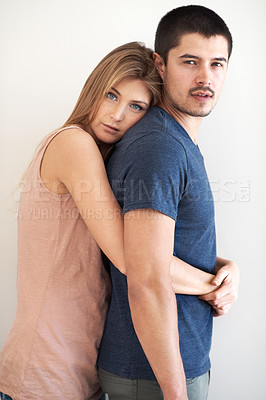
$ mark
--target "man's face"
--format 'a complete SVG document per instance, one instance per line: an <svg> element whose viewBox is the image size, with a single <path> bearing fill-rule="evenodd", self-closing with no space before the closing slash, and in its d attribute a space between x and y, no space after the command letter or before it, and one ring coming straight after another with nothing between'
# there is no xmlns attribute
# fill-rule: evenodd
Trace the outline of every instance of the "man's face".
<svg viewBox="0 0 266 400"><path fill-rule="evenodd" d="M217 102L221 92L226 75L228 60L228 44L226 39L220 35L207 38L197 33L183 35L180 44L169 51L167 63L166 66L160 56L155 54L155 63L164 82L164 102L166 106L177 112L195 117L203 117L209 114Z"/></svg>

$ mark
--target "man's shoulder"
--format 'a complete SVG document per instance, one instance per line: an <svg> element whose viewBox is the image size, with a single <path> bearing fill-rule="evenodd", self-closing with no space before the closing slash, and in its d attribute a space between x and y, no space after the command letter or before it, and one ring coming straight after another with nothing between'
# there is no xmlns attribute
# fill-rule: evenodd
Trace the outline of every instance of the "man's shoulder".
<svg viewBox="0 0 266 400"><path fill-rule="evenodd" d="M160 108L156 106L154 106L148 110L144 117L128 130L124 138L142 137L143 134L147 134L155 132L163 132L164 130L164 116L162 113Z"/></svg>
<svg viewBox="0 0 266 400"><path fill-rule="evenodd" d="M161 132L170 131L179 131L180 126L173 118L169 113L162 108L158 106L152 106L147 112L143 118L128 131L137 132L143 130L148 131L152 131L157 130Z"/></svg>
<svg viewBox="0 0 266 400"><path fill-rule="evenodd" d="M168 113L158 106L153 106L139 122L129 129L117 147L125 148L131 146L146 146L154 148L159 147L161 150L178 146L184 147L182 135L179 131L183 129Z"/></svg>

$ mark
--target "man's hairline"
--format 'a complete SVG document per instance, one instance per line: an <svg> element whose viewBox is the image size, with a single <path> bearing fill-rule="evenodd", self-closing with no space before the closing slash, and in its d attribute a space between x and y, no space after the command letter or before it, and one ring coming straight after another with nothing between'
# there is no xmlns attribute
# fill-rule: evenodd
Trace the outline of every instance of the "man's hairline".
<svg viewBox="0 0 266 400"><path fill-rule="evenodd" d="M165 66L167 66L169 51L179 46L183 36L191 34L198 34L207 39L213 37L218 36L222 36L227 41L228 53L227 63L228 65L231 55L230 53L229 55L229 42L227 38L224 34L215 34L208 36L196 31L192 31L194 32L185 32L181 35L180 35L179 39L174 46L173 46L169 48L165 57L163 57L160 53L155 50L154 54L155 53L159 54L162 59L163 59Z"/></svg>

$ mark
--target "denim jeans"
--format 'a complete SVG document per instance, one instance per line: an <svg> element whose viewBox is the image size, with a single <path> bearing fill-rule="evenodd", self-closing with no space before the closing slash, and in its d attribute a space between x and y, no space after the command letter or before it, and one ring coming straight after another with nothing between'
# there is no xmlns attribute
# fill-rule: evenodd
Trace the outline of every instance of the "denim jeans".
<svg viewBox="0 0 266 400"><path fill-rule="evenodd" d="M163 395L159 385L156 381L129 379L123 378L109 373L100 369L98 369L101 387L108 395L107 400L163 400ZM210 375L209 371L205 374L196 378L188 379L186 380L187 390L189 400L207 400L209 385Z"/></svg>
<svg viewBox="0 0 266 400"><path fill-rule="evenodd" d="M208 372L198 377L186 380L187 390L187 392L189 400L207 400L209 387L210 379L210 371L208 371Z"/></svg>

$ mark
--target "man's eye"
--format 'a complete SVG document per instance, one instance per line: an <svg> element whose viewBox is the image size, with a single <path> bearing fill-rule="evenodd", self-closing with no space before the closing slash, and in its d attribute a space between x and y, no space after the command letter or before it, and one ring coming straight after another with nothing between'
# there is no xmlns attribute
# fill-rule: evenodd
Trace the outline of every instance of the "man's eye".
<svg viewBox="0 0 266 400"><path fill-rule="evenodd" d="M185 60L185 64L194 65L197 63L193 60L187 60L186 62Z"/></svg>
<svg viewBox="0 0 266 400"><path fill-rule="evenodd" d="M144 109L140 106L141 105L136 104L131 104L131 108L133 108L135 110L140 111Z"/></svg>
<svg viewBox="0 0 266 400"><path fill-rule="evenodd" d="M217 67L223 67L223 64L219 62L214 62L212 65L212 66Z"/></svg>
<svg viewBox="0 0 266 400"><path fill-rule="evenodd" d="M117 98L117 97L114 93L110 92L107 93L107 98L109 98L111 100L116 100Z"/></svg>

